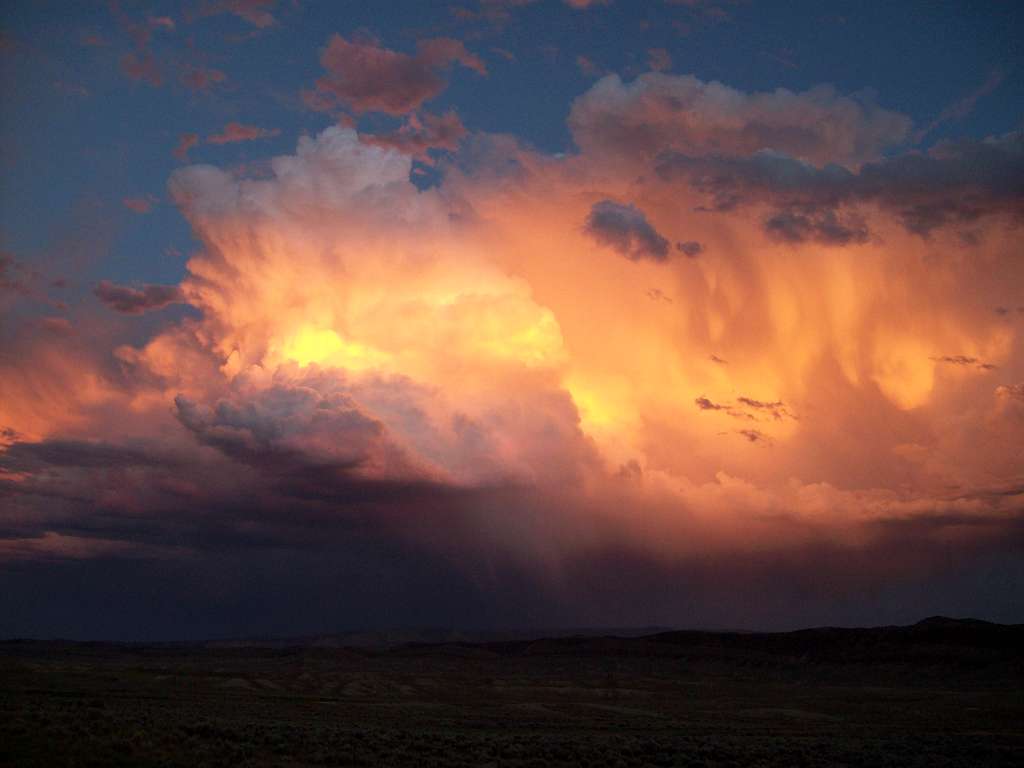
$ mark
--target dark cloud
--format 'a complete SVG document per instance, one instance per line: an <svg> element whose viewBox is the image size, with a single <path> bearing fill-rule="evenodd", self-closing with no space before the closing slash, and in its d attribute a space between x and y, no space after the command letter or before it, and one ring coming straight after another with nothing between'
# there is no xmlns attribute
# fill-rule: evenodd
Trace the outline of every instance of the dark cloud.
<svg viewBox="0 0 1024 768"><path fill-rule="evenodd" d="M160 309L172 304L183 302L180 287L173 285L148 284L139 289L117 284L107 281L101 281L94 290L94 294L108 307L124 314L141 314L148 311Z"/></svg>
<svg viewBox="0 0 1024 768"><path fill-rule="evenodd" d="M735 403L717 403L704 396L696 398L695 403L700 410L711 411L720 411L732 417L752 421L763 421L765 417L769 417L773 420L781 420L785 418L796 419L782 401L761 401L743 396L737 397ZM709 359L719 364L727 364L724 360L712 354Z"/></svg>
<svg viewBox="0 0 1024 768"><path fill-rule="evenodd" d="M684 615L686 625L779 628L813 624L903 622L962 603L972 615L1017 617L1016 586L1024 577L1017 554L1024 532L1019 514L964 515L953 510L906 517L885 517L866 527L856 546L843 546L827 527L821 536L805 521L772 515L772 531L791 524L799 543L734 552L713 550L659 560L627 536L564 551L558 565L560 589L550 589L549 573L536 562L517 558L509 541L518 536L550 538L565 501L514 488L461 489L423 481L377 481L321 472L315 462L286 462L280 471L267 471L273 462L236 461L218 447L213 456L177 448L64 440L20 443L0 457L0 499L7 513L0 523L0 634L162 639L255 634L297 635L365 626L412 626L432 622L453 626L565 626L677 624ZM274 453L288 429L256 408L257 414L213 416L211 422L261 435L248 445ZM644 482L635 463L618 473L621 484ZM771 444L759 430L747 429L736 433L749 442ZM589 502L585 511L589 526L600 526L601 509ZM262 405L263 412L294 413L303 407ZM997 504L1012 504L1021 489L1004 489ZM951 565L948 532L961 536ZM103 610L113 592L119 594L119 611ZM752 532L765 523L758 514L745 519ZM44 603L23 598L41 592L53 596ZM742 599L756 583L757 601ZM494 533L496 519L510 522ZM300 392L283 396L305 402Z"/></svg>
<svg viewBox="0 0 1024 768"><path fill-rule="evenodd" d="M661 262L669 257L669 241L660 235L647 219L644 213L632 204L623 204L610 200L603 200L593 205L585 223L585 230L598 242L617 251L628 259L635 261L646 259Z"/></svg>
<svg viewBox="0 0 1024 768"><path fill-rule="evenodd" d="M991 363L985 362L975 357L962 355L948 355L929 358L934 362L959 366L964 366L975 367L982 370L994 370L998 367Z"/></svg>
<svg viewBox="0 0 1024 768"><path fill-rule="evenodd" d="M401 460L398 451L390 447L383 424L362 412L352 398L342 392L323 395L311 387L279 385L251 397L224 398L207 407L179 395L175 400L177 418L201 443L214 447L233 459L255 466L279 469L305 464L347 472L376 461Z"/></svg>
<svg viewBox="0 0 1024 768"><path fill-rule="evenodd" d="M749 409L766 413L776 420L780 420L784 418L794 418L781 400L770 402L761 401L747 397L741 396L736 399L738 404Z"/></svg>
<svg viewBox="0 0 1024 768"><path fill-rule="evenodd" d="M786 210L778 211L765 219L764 230L775 239L796 243L814 241L832 245L843 245L866 242L869 238L869 232L862 218L854 214L841 215L834 210L818 210L812 207L803 207L795 206Z"/></svg>
<svg viewBox="0 0 1024 768"><path fill-rule="evenodd" d="M694 258L700 255L705 250L702 244L696 241L683 241L676 243L676 249L685 255L690 258Z"/></svg>
<svg viewBox="0 0 1024 768"><path fill-rule="evenodd" d="M373 41L347 40L336 33L321 54L321 62L327 74L317 81L314 100L322 106L335 102L356 112L382 112L394 115L407 114L438 95L447 86L442 72L451 65L457 63L482 75L486 73L485 64L459 41L449 38L436 38L419 41L415 56L384 48Z"/></svg>
<svg viewBox="0 0 1024 768"><path fill-rule="evenodd" d="M157 465L158 461L143 450L99 441L55 440L36 442L15 442L0 454L0 471L17 472L32 472L46 467L73 468L102 468Z"/></svg>
<svg viewBox="0 0 1024 768"><path fill-rule="evenodd" d="M870 234L854 206L873 203L897 217L908 231L925 237L938 227L969 224L992 214L1006 214L1017 222L1024 221L1024 134L1017 133L980 141L968 140L940 145L927 154L909 154L865 164L857 173L833 164L820 168L775 152L759 152L749 157L693 156L670 152L658 159L657 174L665 181L682 180L711 199L711 210L730 211L744 205L759 203L775 208L765 221L767 233L794 242L809 240L841 245L866 241Z"/></svg>
<svg viewBox="0 0 1024 768"><path fill-rule="evenodd" d="M702 396L695 399L695 403L700 410L727 410L727 406L722 405L715 403L706 397Z"/></svg>
<svg viewBox="0 0 1024 768"><path fill-rule="evenodd" d="M390 480L361 477L298 451L288 451L279 445L246 438L234 439L224 429L220 435L200 435L218 448L216 454L200 453L175 437L164 445L65 440L15 442L0 453L0 501L8 514L0 522L0 561L6 561L6 545L13 540L58 536L53 557L93 556L88 541L118 542L125 554L141 548L177 548L210 553L268 548L343 548L355 525L371 536L385 535L408 514L430 515L442 504L455 509L474 493L427 480L405 479ZM405 522L411 530L418 524Z"/></svg>

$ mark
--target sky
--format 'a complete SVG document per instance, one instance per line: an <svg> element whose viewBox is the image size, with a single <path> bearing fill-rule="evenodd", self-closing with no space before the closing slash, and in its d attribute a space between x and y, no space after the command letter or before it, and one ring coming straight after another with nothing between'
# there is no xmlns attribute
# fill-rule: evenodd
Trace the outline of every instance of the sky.
<svg viewBox="0 0 1024 768"><path fill-rule="evenodd" d="M757 0L571 0L58 2L5 2L0 25L0 636L133 640L302 635L363 629L434 627L497 629L654 626L756 629L909 623L934 613L1024 623L1024 6L1010 2L761 2Z"/></svg>

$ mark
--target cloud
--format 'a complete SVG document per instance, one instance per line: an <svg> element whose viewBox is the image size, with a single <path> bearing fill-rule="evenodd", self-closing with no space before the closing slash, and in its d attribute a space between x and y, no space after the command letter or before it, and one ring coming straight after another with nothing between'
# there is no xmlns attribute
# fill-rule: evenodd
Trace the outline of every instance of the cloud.
<svg viewBox="0 0 1024 768"><path fill-rule="evenodd" d="M700 410L726 410L726 406L715 403L706 397L703 396L696 398L695 403Z"/></svg>
<svg viewBox="0 0 1024 768"><path fill-rule="evenodd" d="M603 200L594 204L586 220L585 230L599 243L615 250L630 260L637 261L648 259L659 262L667 260L669 256L669 242L657 232L647 219L644 213L631 204L623 204L610 200Z"/></svg>
<svg viewBox="0 0 1024 768"><path fill-rule="evenodd" d="M216 145L261 139L273 137L281 132L277 129L266 129L255 126L242 124L237 122L229 122L224 128L221 133L212 135L207 138L207 143Z"/></svg>
<svg viewBox="0 0 1024 768"><path fill-rule="evenodd" d="M424 158L428 149L442 149L452 151L457 148L459 143L466 134L466 130L457 114L453 111L449 111L442 115L434 115L426 112L421 116L414 114L409 117L400 128L389 133L365 134L361 137L368 143L383 147L390 147L404 153Z"/></svg>
<svg viewBox="0 0 1024 768"><path fill-rule="evenodd" d="M221 399L211 406L204 406L179 395L175 400L176 414L180 422L204 444L214 447L232 458L265 471L277 473L293 472L297 467L316 468L326 477L333 474L338 481L350 476L384 479L419 479L400 449L389 439L385 425L363 412L353 398L334 382L309 380L292 383L280 381L267 388L235 393L233 397ZM325 391L317 388L317 384L330 387Z"/></svg>
<svg viewBox="0 0 1024 768"><path fill-rule="evenodd" d="M769 439L759 430L747 429L745 430L739 430L738 433L750 442L754 443L757 442L763 442Z"/></svg>
<svg viewBox="0 0 1024 768"><path fill-rule="evenodd" d="M581 54L576 57L576 63L578 68L583 75L590 76L597 76L603 69L593 61L590 57Z"/></svg>
<svg viewBox="0 0 1024 768"><path fill-rule="evenodd" d="M138 214L144 214L149 213L153 206L153 200L148 197L127 197L122 200L122 204L127 208Z"/></svg>
<svg viewBox="0 0 1024 768"><path fill-rule="evenodd" d="M413 111L442 92L447 85L442 73L451 65L457 63L482 75L486 74L485 65L460 42L449 38L433 38L419 41L415 56L385 48L372 41L348 40L335 33L321 53L321 63L327 74L316 82L315 96L326 103L338 103L358 113L375 111L395 115L402 115Z"/></svg>
<svg viewBox="0 0 1024 768"><path fill-rule="evenodd" d="M497 32L502 30L512 21L512 10L534 4L538 0L475 0L476 9L458 6L449 8L454 17L463 21L484 21L492 26Z"/></svg>
<svg viewBox="0 0 1024 768"><path fill-rule="evenodd" d="M96 32L91 30L82 30L79 34L79 40L81 45L89 47L105 47L109 45L109 42L103 36Z"/></svg>
<svg viewBox="0 0 1024 768"><path fill-rule="evenodd" d="M864 164L856 173L834 164L819 168L776 152L760 151L749 157L695 156L668 152L658 159L657 172L664 180L685 179L696 190L709 196L714 210L727 211L743 205L766 203L775 208L764 222L767 233L792 242L811 240L839 245L866 242L870 232L864 220L851 206L874 205L893 214L907 230L923 237L944 226L972 224L987 216L1004 215L1017 222L1024 216L1024 134L1009 134L999 137L940 144L927 154L907 154Z"/></svg>
<svg viewBox="0 0 1024 768"><path fill-rule="evenodd" d="M9 252L0 251L0 295L9 294L28 295L30 291L30 284L35 275L33 270L18 260Z"/></svg>
<svg viewBox="0 0 1024 768"><path fill-rule="evenodd" d="M706 411L718 411L731 417L747 421L761 421L768 417L775 421L795 418L782 401L763 401L743 396L736 398L735 402L716 402L702 395L694 401L699 410ZM709 359L716 364L723 365L728 363L712 354ZM751 441L766 438L762 433L752 430L758 434ZM745 434L746 430L739 433Z"/></svg>
<svg viewBox="0 0 1024 768"><path fill-rule="evenodd" d="M648 65L652 71L661 72L668 70L672 68L672 59L670 54L664 48L652 48L648 50Z"/></svg>
<svg viewBox="0 0 1024 768"><path fill-rule="evenodd" d="M216 0L212 2L206 1L200 7L199 16L212 16L224 14L231 14L257 28L266 28L276 25L276 20L272 12L276 5L276 0Z"/></svg>
<svg viewBox="0 0 1024 768"><path fill-rule="evenodd" d="M975 357L963 355L946 355L929 358L935 362L963 367L974 367L980 370L991 371L999 367L991 363L985 362Z"/></svg>
<svg viewBox="0 0 1024 768"><path fill-rule="evenodd" d="M187 160L188 152L199 143L199 136L195 133L185 133L180 135L178 143L172 151L173 156L182 161Z"/></svg>
<svg viewBox="0 0 1024 768"><path fill-rule="evenodd" d="M162 74L155 57L149 50L125 54L120 60L120 69L130 79L137 82L144 82L153 87L160 87L163 82Z"/></svg>
<svg viewBox="0 0 1024 768"><path fill-rule="evenodd" d="M182 74L180 80L182 85L190 90L197 92L206 92L216 85L225 82L227 78L226 74L221 70L213 68L207 68L199 66L189 66Z"/></svg>
<svg viewBox="0 0 1024 768"><path fill-rule="evenodd" d="M106 305L117 312L133 315L160 309L183 300L180 290L177 286L149 284L138 289L105 281L101 281L94 290L94 294Z"/></svg>
<svg viewBox="0 0 1024 768"><path fill-rule="evenodd" d="M781 400L770 402L761 401L743 396L737 397L737 403L741 406L770 415L773 419L778 420L785 418L793 418L792 415Z"/></svg>
<svg viewBox="0 0 1024 768"><path fill-rule="evenodd" d="M879 157L886 148L899 144L907 137L911 124L910 118L881 108L867 100L840 95L830 86L819 86L798 94L781 88L771 92L747 94L716 82L706 83L692 76L648 73L626 84L616 74L606 76L574 102L568 123L577 144L584 152L595 154L606 153L623 159L652 158L663 152L676 152L697 158L711 155L748 156L763 150L772 150L818 165L833 163L854 167Z"/></svg>
<svg viewBox="0 0 1024 768"><path fill-rule="evenodd" d="M996 389L996 397L1005 400L1012 400L1024 402L1024 383L1010 385L999 385Z"/></svg>
<svg viewBox="0 0 1024 768"><path fill-rule="evenodd" d="M700 255L704 250L702 244L696 241L681 241L676 243L676 249L689 258L694 258Z"/></svg>
<svg viewBox="0 0 1024 768"><path fill-rule="evenodd" d="M74 333L74 328L66 317L52 316L42 318L41 323L44 328L52 333L62 335L68 335Z"/></svg>
<svg viewBox="0 0 1024 768"><path fill-rule="evenodd" d="M952 556L966 605L1019 613L1018 589L984 576L996 561L1017 562L1022 547L1019 445L1024 434L1018 325L990 308L1018 306L1013 288L1024 281L1014 221L1015 144L1006 136L900 155L871 126L879 116L858 99L790 94L751 95L708 84L697 89L732 96L732 107L696 98L690 116L645 94L636 115L610 111L648 144L615 143L591 121L577 153L546 155L507 137L474 132L434 159L437 183L422 189L410 182L416 150L428 143L431 117L413 111L391 145L338 124L250 170L199 165L176 169L168 190L195 238L178 292L194 310L124 323L86 303L69 311L75 334L54 333L28 305L0 329L0 557L18 558L19 594L45 581L55 560L75 574L109 574L147 594L140 606L175 604L173 589L200 594L209 617L249 615L253 599L291 619L295 593L332 604L350 621L391 620L415 622L427 605L458 624L511 614L610 623L617 618L796 624L911 610L951 600L939 586ZM107 302L130 312L152 305L147 286L106 285ZM836 121L835 136L804 117L809 136L797 141L778 101ZM284 584L278 603L251 584ZM708 258L668 258L698 243ZM740 607L733 597L767 584ZM25 283L8 265L4 280Z"/></svg>
<svg viewBox="0 0 1024 768"><path fill-rule="evenodd" d="M862 219L854 214L841 215L834 210L819 210L812 206L793 205L787 209L777 211L768 216L764 222L765 231L774 238L793 243L800 243L811 241L833 245L847 245L853 243L865 243L869 238L869 233Z"/></svg>
<svg viewBox="0 0 1024 768"><path fill-rule="evenodd" d="M154 465L157 461L141 450L97 441L65 440L56 439L37 443L17 442L6 449L0 458L0 466L7 472L32 472L47 467L74 468L104 468Z"/></svg>
<svg viewBox="0 0 1024 768"><path fill-rule="evenodd" d="M948 122L962 120L973 112L978 101L996 90L1002 83L1005 78L1004 72L997 69L992 71L983 83L976 89L945 107L933 121L915 133L914 140L918 144L929 134L941 125Z"/></svg>

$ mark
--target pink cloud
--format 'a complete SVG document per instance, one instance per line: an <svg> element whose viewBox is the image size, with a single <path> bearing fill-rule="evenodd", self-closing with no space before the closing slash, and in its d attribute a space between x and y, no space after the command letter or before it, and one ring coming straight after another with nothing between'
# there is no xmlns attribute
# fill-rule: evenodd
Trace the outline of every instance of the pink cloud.
<svg viewBox="0 0 1024 768"><path fill-rule="evenodd" d="M176 27L174 20L167 16L159 16L157 17L149 17L148 21L150 26L155 29L161 29L170 32L174 31Z"/></svg>
<svg viewBox="0 0 1024 768"><path fill-rule="evenodd" d="M377 111L395 115L411 112L443 91L447 84L441 72L456 62L482 75L487 74L483 61L467 50L461 42L450 38L436 38L419 41L415 56L384 48L373 41L351 41L335 34L321 54L321 62L327 74L315 83L317 104L339 103L357 112Z"/></svg>
<svg viewBox="0 0 1024 768"><path fill-rule="evenodd" d="M581 73L588 76L593 76L601 73L601 67L592 60L593 59L581 54L577 56L576 61L577 66Z"/></svg>
<svg viewBox="0 0 1024 768"><path fill-rule="evenodd" d="M1005 78L1004 73L998 69L992 71L983 83L969 93L945 107L937 117L915 134L914 141L920 142L939 126L947 122L962 120L973 112L978 101L996 90L1002 83Z"/></svg>
<svg viewBox="0 0 1024 768"><path fill-rule="evenodd" d="M203 92L210 90L214 85L225 82L227 77L223 71L214 68L194 67L190 67L181 75L181 84L192 91Z"/></svg>
<svg viewBox="0 0 1024 768"><path fill-rule="evenodd" d="M84 46L91 47L105 47L109 45L109 43L101 34L87 30L83 30L79 36L80 43Z"/></svg>
<svg viewBox="0 0 1024 768"><path fill-rule="evenodd" d="M417 156L425 156L427 149L439 149L454 150L467 131L455 111L450 111L440 116L427 113L421 117L414 114L397 130L389 133L362 135L363 141L379 146L393 148L405 153Z"/></svg>
<svg viewBox="0 0 1024 768"><path fill-rule="evenodd" d="M213 135L207 138L207 143L214 144L223 144L254 140L273 137L281 132L277 129L267 129L235 122L231 122L226 125L221 133Z"/></svg>
<svg viewBox="0 0 1024 768"><path fill-rule="evenodd" d="M137 53L126 53L120 60L121 71L130 79L137 82L142 81L154 87L162 86L162 75L156 60L152 53L148 51L141 51Z"/></svg>
<svg viewBox="0 0 1024 768"><path fill-rule="evenodd" d="M224 14L231 14L258 28L267 28L276 24L276 20L272 12L276 5L276 0L218 0L214 2L206 2L200 9L200 16L210 16Z"/></svg>
<svg viewBox="0 0 1024 768"><path fill-rule="evenodd" d="M173 150L172 153L176 158L183 161L187 159L189 151L198 144L199 138L197 134L193 133L186 133L180 135L178 143Z"/></svg>
<svg viewBox="0 0 1024 768"><path fill-rule="evenodd" d="M40 323L43 328L50 332L62 335L67 335L73 333L73 327L67 318L56 316L49 316L41 319Z"/></svg>
<svg viewBox="0 0 1024 768"><path fill-rule="evenodd" d="M648 63L651 70L659 72L671 69L672 65L672 59L668 51L662 48L652 48L648 50Z"/></svg>
<svg viewBox="0 0 1024 768"><path fill-rule="evenodd" d="M152 208L154 203L154 199L150 197L130 197L122 199L122 202L125 207L139 214L144 214L149 213Z"/></svg>
<svg viewBox="0 0 1024 768"><path fill-rule="evenodd" d="M883 109L872 102L838 94L831 86L820 86L798 93L782 89L760 93L746 93L716 82L705 82L688 75L675 76L656 72L642 75L628 84L615 74L606 76L574 102L568 124L579 147L591 152L601 152L630 161L671 149L693 156L732 154L749 155L766 149L779 152L820 165L834 163L855 166L881 156L883 151L907 138L912 121L904 115Z"/></svg>

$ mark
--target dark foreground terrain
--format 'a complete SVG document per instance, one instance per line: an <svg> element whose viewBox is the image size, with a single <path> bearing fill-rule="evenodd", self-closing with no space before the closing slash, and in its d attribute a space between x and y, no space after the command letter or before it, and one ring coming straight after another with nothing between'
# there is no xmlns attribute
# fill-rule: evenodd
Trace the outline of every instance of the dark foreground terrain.
<svg viewBox="0 0 1024 768"><path fill-rule="evenodd" d="M126 645L25 641L0 642L0 765L307 766L336 765L391 766L772 766L974 766L1024 765L1024 627L932 618L911 627L809 630L777 634L670 632L632 638L574 637L532 641L407 643L389 647L343 647L329 640L303 644Z"/></svg>

